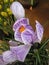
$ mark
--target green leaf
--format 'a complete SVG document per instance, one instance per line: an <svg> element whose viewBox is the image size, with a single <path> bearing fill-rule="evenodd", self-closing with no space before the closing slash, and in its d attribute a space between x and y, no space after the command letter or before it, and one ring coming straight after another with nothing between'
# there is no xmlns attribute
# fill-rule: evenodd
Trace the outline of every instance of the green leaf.
<svg viewBox="0 0 49 65"><path fill-rule="evenodd" d="M40 56L48 59L49 59L49 56L42 55Z"/></svg>
<svg viewBox="0 0 49 65"><path fill-rule="evenodd" d="M40 48L39 50L41 50L48 44L49 40L49 39L47 39Z"/></svg>
<svg viewBox="0 0 49 65"><path fill-rule="evenodd" d="M37 62L36 63L38 62L40 65L41 63L39 51L38 49L34 49L34 54L36 57Z"/></svg>

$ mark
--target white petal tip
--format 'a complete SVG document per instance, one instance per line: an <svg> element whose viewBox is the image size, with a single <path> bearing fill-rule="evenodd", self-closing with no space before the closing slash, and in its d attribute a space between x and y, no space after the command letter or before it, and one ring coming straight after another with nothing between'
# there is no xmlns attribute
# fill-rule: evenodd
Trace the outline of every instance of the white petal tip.
<svg viewBox="0 0 49 65"><path fill-rule="evenodd" d="M35 21L37 25L39 23L36 19Z"/></svg>

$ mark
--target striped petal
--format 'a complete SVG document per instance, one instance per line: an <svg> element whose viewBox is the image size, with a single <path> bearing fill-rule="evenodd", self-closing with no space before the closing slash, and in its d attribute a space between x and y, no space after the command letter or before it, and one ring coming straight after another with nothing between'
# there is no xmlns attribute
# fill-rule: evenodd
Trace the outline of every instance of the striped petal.
<svg viewBox="0 0 49 65"><path fill-rule="evenodd" d="M17 57L10 51L7 51L3 52L3 58L4 62L11 63L17 60Z"/></svg>
<svg viewBox="0 0 49 65"><path fill-rule="evenodd" d="M31 44L31 42L34 42L34 31L27 29L23 32L22 31L21 37L24 44Z"/></svg>
<svg viewBox="0 0 49 65"><path fill-rule="evenodd" d="M40 43L40 40L38 39L37 32L35 30L34 42L35 44L36 42Z"/></svg>
<svg viewBox="0 0 49 65"><path fill-rule="evenodd" d="M14 34L14 37L16 41L22 42L21 35L21 34L17 29Z"/></svg>
<svg viewBox="0 0 49 65"><path fill-rule="evenodd" d="M18 20L14 23L13 28L14 31L22 25L26 26L27 25L29 24L29 19L27 18L22 18Z"/></svg>
<svg viewBox="0 0 49 65"><path fill-rule="evenodd" d="M29 25L27 25L24 27L34 32L33 28Z"/></svg>
<svg viewBox="0 0 49 65"><path fill-rule="evenodd" d="M40 42L42 39L44 30L41 24L37 21L36 22L36 28L37 36Z"/></svg>
<svg viewBox="0 0 49 65"><path fill-rule="evenodd" d="M0 55L0 65L6 65L7 63L3 61L3 57L4 56Z"/></svg>
<svg viewBox="0 0 49 65"><path fill-rule="evenodd" d="M18 60L24 62L25 59L31 47L31 45L19 45L21 46L11 47L10 46L10 50L17 56Z"/></svg>

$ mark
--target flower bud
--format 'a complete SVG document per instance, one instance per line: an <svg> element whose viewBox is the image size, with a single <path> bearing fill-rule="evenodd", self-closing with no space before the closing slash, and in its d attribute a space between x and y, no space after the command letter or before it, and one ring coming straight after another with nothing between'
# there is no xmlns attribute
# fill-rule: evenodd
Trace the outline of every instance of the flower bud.
<svg viewBox="0 0 49 65"><path fill-rule="evenodd" d="M7 17L8 16L6 12L1 12L1 15Z"/></svg>
<svg viewBox="0 0 49 65"><path fill-rule="evenodd" d="M14 1L10 7L11 10L13 14L16 18L17 19L19 19L25 17L25 10L22 5L18 2L16 1L15 3Z"/></svg>

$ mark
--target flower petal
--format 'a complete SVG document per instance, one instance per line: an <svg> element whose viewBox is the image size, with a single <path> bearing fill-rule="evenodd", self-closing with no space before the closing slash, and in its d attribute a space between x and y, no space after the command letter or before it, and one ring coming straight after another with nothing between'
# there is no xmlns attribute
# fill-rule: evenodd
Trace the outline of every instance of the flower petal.
<svg viewBox="0 0 49 65"><path fill-rule="evenodd" d="M40 41L37 36L37 32L35 32L34 41L35 44L37 42L40 43Z"/></svg>
<svg viewBox="0 0 49 65"><path fill-rule="evenodd" d="M14 34L14 37L16 41L22 42L21 35L21 34L17 29Z"/></svg>
<svg viewBox="0 0 49 65"><path fill-rule="evenodd" d="M36 22L36 28L37 36L40 42L42 39L44 30L41 24L37 21Z"/></svg>
<svg viewBox="0 0 49 65"><path fill-rule="evenodd" d="M25 10L22 5L18 2L16 1L17 2L13 2L10 7L10 8L13 14L16 18L17 19L19 19L25 17Z"/></svg>
<svg viewBox="0 0 49 65"><path fill-rule="evenodd" d="M19 22L21 24L29 25L29 19L27 18L21 18Z"/></svg>
<svg viewBox="0 0 49 65"><path fill-rule="evenodd" d="M14 41L10 40L9 43L10 46L16 46L21 43Z"/></svg>
<svg viewBox="0 0 49 65"><path fill-rule="evenodd" d="M18 20L14 23L13 28L14 31L22 25L24 25L24 26L29 24L29 19L27 18L22 18Z"/></svg>
<svg viewBox="0 0 49 65"><path fill-rule="evenodd" d="M31 42L34 42L34 31L29 29L26 29L23 33L22 31L21 37L24 44L31 44Z"/></svg>
<svg viewBox="0 0 49 65"><path fill-rule="evenodd" d="M25 27L30 30L34 32L33 28L29 25L26 25Z"/></svg>
<svg viewBox="0 0 49 65"><path fill-rule="evenodd" d="M21 46L11 47L10 46L10 50L14 53L15 53L16 57L17 55L18 60L24 62L25 59L31 47L31 45L19 45Z"/></svg>
<svg viewBox="0 0 49 65"><path fill-rule="evenodd" d="M17 60L17 57L10 51L7 51L3 52L3 60L8 63L11 63Z"/></svg>
<svg viewBox="0 0 49 65"><path fill-rule="evenodd" d="M3 57L4 56L0 55L0 65L6 65L7 63L3 61Z"/></svg>

